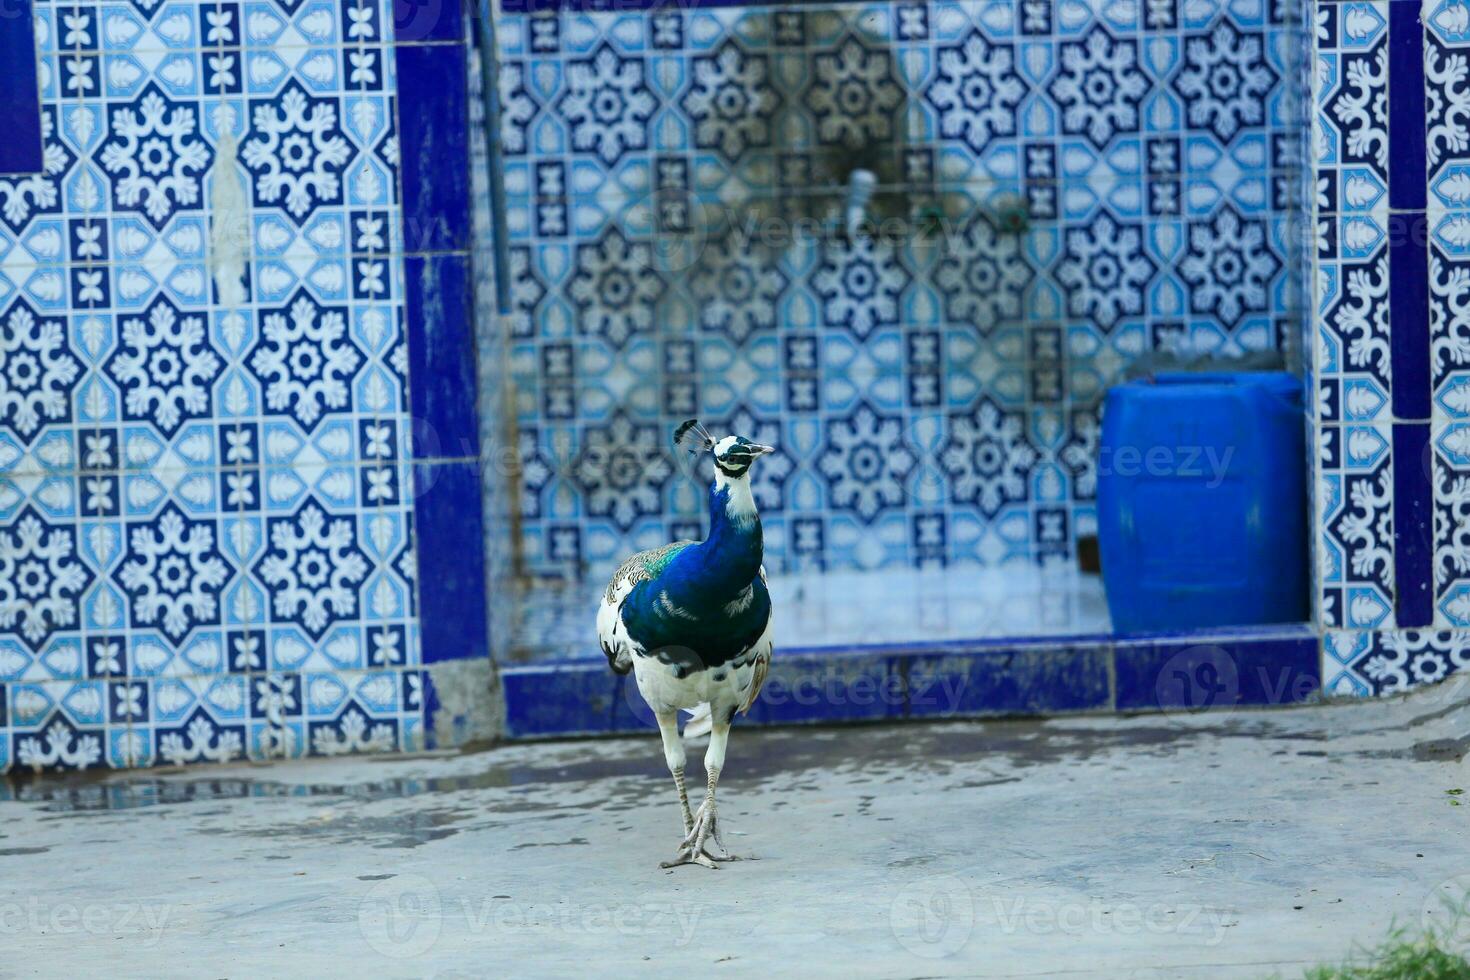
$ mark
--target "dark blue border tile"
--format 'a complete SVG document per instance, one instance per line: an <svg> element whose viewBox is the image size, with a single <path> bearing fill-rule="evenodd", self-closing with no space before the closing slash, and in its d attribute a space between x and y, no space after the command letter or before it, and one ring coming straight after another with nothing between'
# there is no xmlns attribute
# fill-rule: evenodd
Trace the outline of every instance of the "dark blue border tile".
<svg viewBox="0 0 1470 980"><path fill-rule="evenodd" d="M1319 638L1308 626L1289 626L1122 639L1058 643L1048 639L951 644L778 655L761 698L741 724L767 725L1006 715L1048 715L1072 712L1168 710L1287 704L1306 700L1320 689ZM619 679L601 662L510 668L501 673L509 737L517 738L653 731L655 724L631 677Z"/></svg>
<svg viewBox="0 0 1470 980"><path fill-rule="evenodd" d="M631 675L623 677L613 674L604 664L558 668L518 668L504 671L500 678L506 706L506 734L513 738L562 736L657 730L656 726L645 705L641 712L648 715L646 722L636 707L644 705Z"/></svg>
<svg viewBox="0 0 1470 980"><path fill-rule="evenodd" d="M1399 420L1429 419L1431 403L1429 307L1428 300L1428 222L1423 210L1404 214L1390 213L1388 220L1390 273L1389 284L1390 366L1393 414ZM1422 159L1419 180L1423 181Z"/></svg>
<svg viewBox="0 0 1470 980"><path fill-rule="evenodd" d="M1425 423L1400 423L1393 426L1392 460L1394 477L1393 522L1396 627L1403 628L1430 626L1433 620L1433 494L1431 479L1430 425Z"/></svg>
<svg viewBox="0 0 1470 980"><path fill-rule="evenodd" d="M1112 707L1112 694L1109 673L1110 644L1106 642L1093 645L1065 646L1043 645L987 649L968 655L921 654L900 660L906 679L906 716L934 718L987 714L1034 714L1102 710Z"/></svg>
<svg viewBox="0 0 1470 980"><path fill-rule="evenodd" d="M802 655L777 656L757 703L751 707L750 718L758 724L786 724L843 721L871 721L902 717L904 701L903 684L891 658L883 655L861 652L852 654Z"/></svg>
<svg viewBox="0 0 1470 980"><path fill-rule="evenodd" d="M1241 639L1204 637L1119 642L1114 650L1117 711L1134 711L1227 709L1240 706L1264 706L1299 702L1313 696L1321 687L1317 636L1290 634L1273 638L1255 637Z"/></svg>
<svg viewBox="0 0 1470 980"><path fill-rule="evenodd" d="M479 433L476 406L477 386L473 335L472 274L471 260L465 255L440 255L428 257L410 256L405 257L406 304L408 321L410 409L413 429L412 459L418 460L479 458Z"/></svg>
<svg viewBox="0 0 1470 980"><path fill-rule="evenodd" d="M486 573L483 557L483 526L480 477L476 463L421 463L414 464L415 528L422 661L426 663L474 657L488 657Z"/></svg>
<svg viewBox="0 0 1470 980"><path fill-rule="evenodd" d="M0 133L6 134L0 142L0 174L39 173L43 168L43 144L37 58L31 0L18 0L0 11L0 91L5 95L0 100Z"/></svg>
<svg viewBox="0 0 1470 980"><path fill-rule="evenodd" d="M1427 199L1425 81L1423 47L1424 42L1419 3L1391 3L1389 7L1388 43L1389 113L1388 133L1392 154L1389 176L1389 206L1396 209L1423 209Z"/></svg>
<svg viewBox="0 0 1470 980"><path fill-rule="evenodd" d="M395 49L398 86L404 249L410 253L468 251L473 243L466 49L455 45L420 46L399 45Z"/></svg>
<svg viewBox="0 0 1470 980"><path fill-rule="evenodd" d="M409 43L457 41L465 39L465 18L461 0L392 0L394 39L398 44Z"/></svg>

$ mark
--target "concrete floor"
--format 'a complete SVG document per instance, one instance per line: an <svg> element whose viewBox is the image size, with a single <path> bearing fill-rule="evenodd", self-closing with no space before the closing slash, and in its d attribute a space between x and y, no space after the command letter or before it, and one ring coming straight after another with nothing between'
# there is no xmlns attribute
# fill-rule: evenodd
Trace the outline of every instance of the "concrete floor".
<svg viewBox="0 0 1470 980"><path fill-rule="evenodd" d="M1456 806L1470 721L1464 690L1439 687L1407 700L1229 714L809 730L739 731L733 736L720 809L732 850L752 859L712 872L696 867L658 870L680 836L676 805L655 738L513 746L449 757L202 768L80 782L37 781L12 788L16 800L0 804L0 976L502 976L671 975L942 976L1288 976L1382 936L1392 921L1414 926L1444 918L1440 898L1470 887L1470 806Z"/></svg>

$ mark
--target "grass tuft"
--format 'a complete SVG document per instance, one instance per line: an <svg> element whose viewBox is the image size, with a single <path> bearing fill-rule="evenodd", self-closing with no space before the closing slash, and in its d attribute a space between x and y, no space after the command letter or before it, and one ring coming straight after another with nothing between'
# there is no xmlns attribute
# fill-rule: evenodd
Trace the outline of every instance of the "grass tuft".
<svg viewBox="0 0 1470 980"><path fill-rule="evenodd" d="M1304 980L1470 980L1470 960L1444 947L1440 937L1431 933L1411 939L1405 930L1396 930L1378 946L1362 953L1337 966L1319 966L1305 972Z"/></svg>

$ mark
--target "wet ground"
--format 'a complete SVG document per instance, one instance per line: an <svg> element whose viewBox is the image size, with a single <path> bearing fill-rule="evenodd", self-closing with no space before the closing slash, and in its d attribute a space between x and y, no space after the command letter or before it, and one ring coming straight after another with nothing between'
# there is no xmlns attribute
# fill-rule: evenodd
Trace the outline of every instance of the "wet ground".
<svg viewBox="0 0 1470 980"><path fill-rule="evenodd" d="M0 976L343 976L442 976L804 973L811 976L1288 976L1381 937L1391 924L1442 927L1448 899L1470 892L1470 803L1462 807L1470 691L1440 687L1406 700L1219 715L978 722L862 728L734 731L720 797L727 844L742 860L713 873L697 867L659 870L681 836L677 806L655 737L513 746L439 758L319 761L9 784L0 814ZM1451 941L1470 947L1470 927L1451 933Z"/></svg>

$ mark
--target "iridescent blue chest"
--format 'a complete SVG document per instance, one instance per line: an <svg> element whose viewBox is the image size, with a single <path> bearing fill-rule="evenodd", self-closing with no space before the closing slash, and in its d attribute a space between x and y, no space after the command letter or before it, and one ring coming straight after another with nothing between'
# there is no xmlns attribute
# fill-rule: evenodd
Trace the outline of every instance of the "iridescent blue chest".
<svg viewBox="0 0 1470 980"><path fill-rule="evenodd" d="M756 514L730 516L728 487L710 490L710 533L704 542L692 543L672 553L657 574L638 583L622 604L620 615L630 638L643 648L643 654L690 670L717 667L738 659L752 648L765 630L771 611L770 597L760 573L763 546L760 522Z"/></svg>

